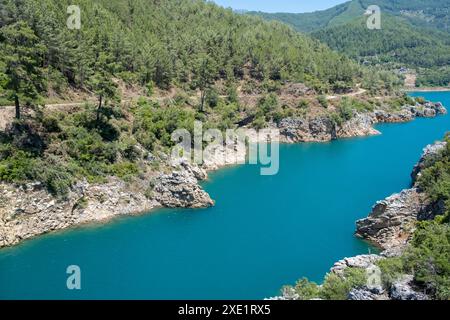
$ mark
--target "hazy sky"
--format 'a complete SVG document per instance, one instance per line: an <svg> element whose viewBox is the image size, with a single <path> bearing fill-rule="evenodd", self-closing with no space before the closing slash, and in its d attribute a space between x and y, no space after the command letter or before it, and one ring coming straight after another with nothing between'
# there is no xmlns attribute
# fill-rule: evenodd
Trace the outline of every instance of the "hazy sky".
<svg viewBox="0 0 450 320"><path fill-rule="evenodd" d="M234 9L240 9L270 12L291 12L295 13L304 12L311 12L313 11L327 9L341 3L347 2L349 0L212 0L215 2L225 7L230 7Z"/></svg>

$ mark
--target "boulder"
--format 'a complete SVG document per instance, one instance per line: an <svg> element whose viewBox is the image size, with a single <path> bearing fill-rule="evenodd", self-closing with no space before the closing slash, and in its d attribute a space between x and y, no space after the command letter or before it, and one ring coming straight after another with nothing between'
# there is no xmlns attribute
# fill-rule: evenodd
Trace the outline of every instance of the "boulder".
<svg viewBox="0 0 450 320"><path fill-rule="evenodd" d="M345 269L350 267L353 268L359 268L366 269L372 266L376 262L384 258L380 256L375 254L370 254L368 255L361 255L353 257L343 259L337 262L333 266L330 271L338 275L342 275Z"/></svg>
<svg viewBox="0 0 450 320"><path fill-rule="evenodd" d="M392 300L428 300L430 299L427 295L420 292L415 291L413 284L413 275L406 275L392 284L389 294Z"/></svg>

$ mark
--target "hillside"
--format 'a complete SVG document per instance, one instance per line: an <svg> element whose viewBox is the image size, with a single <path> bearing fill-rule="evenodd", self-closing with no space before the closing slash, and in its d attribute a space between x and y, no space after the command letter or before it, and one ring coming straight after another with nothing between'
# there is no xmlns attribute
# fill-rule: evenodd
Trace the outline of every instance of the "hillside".
<svg viewBox="0 0 450 320"><path fill-rule="evenodd" d="M266 19L279 21L287 23L291 25L297 30L303 32L311 32L316 31L325 27L330 27L349 22L356 18L360 17L370 5L378 5L383 13L405 18L411 23L423 27L430 27L449 32L450 28L450 3L445 0L433 0L425 1L415 0L411 1L405 0L399 0L395 1L389 0L352 0L328 9L309 13L278 13L246 12L248 14L261 16Z"/></svg>
<svg viewBox="0 0 450 320"><path fill-rule="evenodd" d="M399 80L388 73L379 73L359 67L349 59L280 23L269 23L259 18L239 15L204 1L84 0L79 2L81 13L81 30L71 30L66 27L68 1L52 0L2 0L0 36L0 94L10 106L0 110L0 181L10 183L41 182L53 195L66 196L77 181L104 183L112 176L122 180L148 182L148 176L161 171L159 153L168 154L175 143L170 136L180 127L193 133L194 121L201 121L206 128L231 129L246 126L258 129L275 125L288 117L326 117L328 123L342 124L362 112L373 109L376 101L358 95L367 92L362 87L367 82L371 93L387 96ZM67 100L55 105L49 103L52 99ZM395 104L405 104L403 98L394 98ZM352 94L352 99L339 99L346 94ZM364 81L368 75L376 81ZM337 95L327 99L326 93Z"/></svg>
<svg viewBox="0 0 450 320"><path fill-rule="evenodd" d="M30 37L37 37L29 45L39 44L40 51L34 57L49 85L52 92L62 93L69 87L93 90L93 76L104 72L127 83L168 89L175 86L187 89L198 89L202 82L211 83L222 79L233 81L247 77L258 81L267 80L288 80L313 83L319 82L329 86L340 80L351 84L357 74L355 67L350 61L331 51L321 44L278 23L268 23L258 18L244 17L201 0L172 0L156 1L134 0L130 1L116 0L83 0L78 2L81 9L82 19L82 30L69 30L66 26L68 1L44 0L27 0L21 1L1 0L4 10L0 11L3 32L20 33L22 29L30 33ZM8 48L2 45L0 49L1 57L11 55ZM202 73L205 77L198 79ZM18 22L24 22L19 27Z"/></svg>
<svg viewBox="0 0 450 320"><path fill-rule="evenodd" d="M308 32L315 38L326 44L331 48L361 62L384 65L391 69L406 67L415 69L419 75L417 85L433 85L446 86L450 81L449 55L450 49L450 36L447 32L448 11L450 6L448 2L439 0L423 2L413 1L362 1L351 1L327 10L302 14L269 14L253 13L268 19L282 21L291 25L298 31ZM382 12L382 30L368 30L366 26L365 8L373 4L380 5Z"/></svg>

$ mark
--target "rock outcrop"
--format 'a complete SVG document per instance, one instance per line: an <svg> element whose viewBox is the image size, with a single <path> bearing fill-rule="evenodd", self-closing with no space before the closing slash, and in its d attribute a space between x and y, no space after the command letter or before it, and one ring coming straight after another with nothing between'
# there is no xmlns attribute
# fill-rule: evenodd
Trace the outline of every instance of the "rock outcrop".
<svg viewBox="0 0 450 320"><path fill-rule="evenodd" d="M414 231L417 220L428 220L433 218L438 214L443 214L444 207L438 203L432 203L425 194L418 187L416 181L417 177L420 176L420 171L435 158L439 155L439 153L446 145L446 143L439 142L426 147L418 163L415 167L412 174L414 186L410 189L404 190L385 199L376 203L368 217L357 221L357 235L371 241L386 250L390 250L391 253L395 252L400 253L402 247L405 247L411 235Z"/></svg>
<svg viewBox="0 0 450 320"><path fill-rule="evenodd" d="M328 141L337 139L336 127L332 121L327 117L324 116L311 119L293 118L287 118L282 120L279 124L280 134L284 139L285 141L290 143L303 142Z"/></svg>
<svg viewBox="0 0 450 320"><path fill-rule="evenodd" d="M389 295L392 300L430 300L430 298L425 294L417 291L414 287L413 275L406 275L401 278L393 283L390 289Z"/></svg>
<svg viewBox="0 0 450 320"><path fill-rule="evenodd" d="M214 205L214 203L206 192L201 189L195 176L185 171L176 171L169 174L165 174L161 175L156 179L156 183L153 190L155 200L163 206L171 208L177 207L192 208L200 208Z"/></svg>
<svg viewBox="0 0 450 320"><path fill-rule="evenodd" d="M340 275L342 275L347 268L359 268L366 269L374 265L378 261L384 258L375 254L371 254L369 255L361 255L353 257L343 259L335 263L333 267L331 268L330 272Z"/></svg>
<svg viewBox="0 0 450 320"><path fill-rule="evenodd" d="M159 207L190 207L194 208L212 206L213 202L209 196L198 184L198 180L206 179L206 172L202 169L190 165L186 163L180 163L174 171L169 174L160 174L154 178L154 185L150 196L145 191L149 188L145 184L133 188L118 178L110 178L108 182L103 184L91 184L86 181L77 182L65 198L55 198L39 183L30 183L22 186L0 183L0 247L13 245L23 240L42 234L71 227L77 225L102 221L121 215L129 215L147 212Z"/></svg>
<svg viewBox="0 0 450 320"><path fill-rule="evenodd" d="M389 249L393 247L405 246L414 229L414 225L417 220L419 215L423 214L427 209L429 205L428 201L425 195L419 192L417 188L412 188L393 195L381 201L377 202L368 218L357 221L357 235L369 240L384 249Z"/></svg>
<svg viewBox="0 0 450 320"><path fill-rule="evenodd" d="M406 105L397 111L376 110L372 112L364 113L355 113L351 119L339 125L328 116L318 116L310 118L302 118L294 117L283 119L278 125L282 141L290 143L301 142L322 142L345 138L380 134L381 133L372 127L378 123L395 123L411 121L418 117L433 117L442 114L446 114L447 110L443 107L441 103L434 103L429 102L422 104L417 104L413 106Z"/></svg>

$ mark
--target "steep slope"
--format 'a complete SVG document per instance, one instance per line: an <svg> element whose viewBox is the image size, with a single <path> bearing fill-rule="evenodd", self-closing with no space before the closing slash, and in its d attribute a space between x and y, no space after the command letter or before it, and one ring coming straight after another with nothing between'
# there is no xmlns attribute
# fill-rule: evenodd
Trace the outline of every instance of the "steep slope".
<svg viewBox="0 0 450 320"><path fill-rule="evenodd" d="M24 20L38 38L44 49L43 65L48 73L50 82L59 84L57 90L67 86L88 87L93 74L99 70L105 70L129 83L144 85L152 83L165 90L174 85L179 86L196 87L195 77L203 66L208 69L206 74L209 82L221 79L242 78L248 73L252 79L292 80L301 81L309 80L332 84L337 81L350 81L356 73L353 64L310 38L296 33L282 24L266 22L258 18L239 15L203 0L169 0L157 1L135 0L81 0L77 2L81 9L82 21L81 30L69 30L66 26L67 15L66 10L72 1L42 0L1 0L0 20L4 28Z"/></svg>

